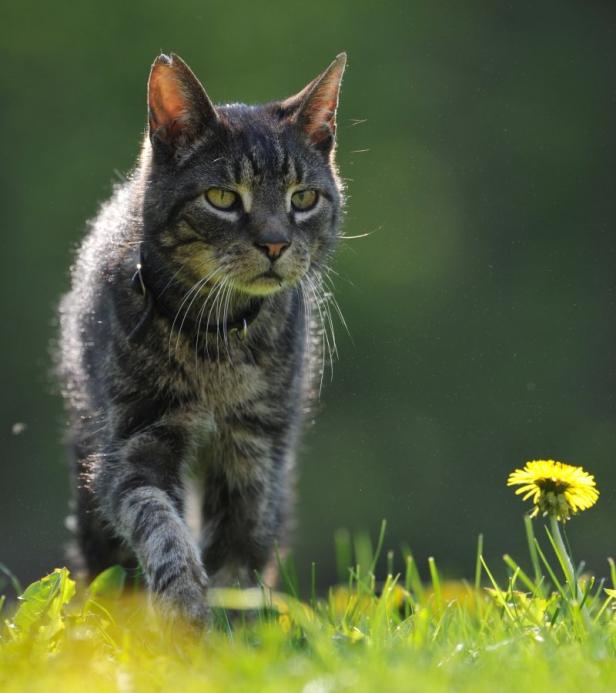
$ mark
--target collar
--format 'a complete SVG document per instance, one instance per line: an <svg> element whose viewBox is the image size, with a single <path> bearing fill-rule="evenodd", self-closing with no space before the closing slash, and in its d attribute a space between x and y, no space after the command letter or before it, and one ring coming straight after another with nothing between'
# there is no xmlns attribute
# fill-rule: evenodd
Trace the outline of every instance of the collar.
<svg viewBox="0 0 616 693"><path fill-rule="evenodd" d="M138 325L139 331L151 317L154 310L168 318L172 324L176 315L170 311L166 305L159 300L147 279L147 273L142 242L139 246L136 268L131 280L132 288L143 296L145 301L144 314ZM226 330L227 334L236 333L240 339L244 339L248 333L248 329L258 316L265 300L261 298L254 298L243 312L228 319L223 323L208 324L206 327L207 333L216 334ZM181 323L181 331L196 331L198 327L189 316Z"/></svg>

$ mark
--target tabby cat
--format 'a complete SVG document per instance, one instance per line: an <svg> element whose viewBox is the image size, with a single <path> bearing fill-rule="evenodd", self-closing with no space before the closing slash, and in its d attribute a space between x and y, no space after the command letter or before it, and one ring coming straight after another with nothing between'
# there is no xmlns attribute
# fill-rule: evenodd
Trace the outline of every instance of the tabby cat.
<svg viewBox="0 0 616 693"><path fill-rule="evenodd" d="M152 65L148 86L149 127L136 168L93 220L72 269L72 289L61 301L60 371L71 422L70 439L74 460L75 540L84 570L91 576L112 564L141 567L150 591L168 611L202 623L208 618L206 588L212 580L248 583L271 568L275 546L284 543L291 513L294 459L301 427L318 382L322 362L324 274L337 239L343 199L334 159L337 104L346 56L341 54L296 96L258 106L237 104L214 106L197 78L177 55L160 55ZM188 526L187 497L198 503L199 526Z"/></svg>

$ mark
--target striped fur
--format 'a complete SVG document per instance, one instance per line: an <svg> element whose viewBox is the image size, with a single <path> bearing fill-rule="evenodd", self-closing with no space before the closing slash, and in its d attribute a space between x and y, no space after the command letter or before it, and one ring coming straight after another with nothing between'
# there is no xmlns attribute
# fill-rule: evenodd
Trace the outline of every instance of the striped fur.
<svg viewBox="0 0 616 693"><path fill-rule="evenodd" d="M207 617L205 593L209 578L251 580L270 566L275 544L284 544L291 517L295 452L300 431L314 394L321 367L323 273L336 242L342 203L341 188L333 160L336 104L344 60L340 58L296 97L262 106L213 106L195 77L179 58L160 56L150 75L150 127L137 168L93 220L72 269L72 289L62 300L60 369L70 420L70 437L73 454L77 546L84 569L91 575L114 563L141 568L151 591L172 611L202 623ZM210 186L236 190L246 204L222 215L208 205L203 194ZM288 204L291 187L317 189L320 204L309 214L294 213ZM189 528L186 515L187 482L196 488L200 511L197 537ZM254 304L259 308L245 338L225 328ZM275 260L263 254L263 243L284 237L289 247ZM263 273L276 272L275 281Z"/></svg>

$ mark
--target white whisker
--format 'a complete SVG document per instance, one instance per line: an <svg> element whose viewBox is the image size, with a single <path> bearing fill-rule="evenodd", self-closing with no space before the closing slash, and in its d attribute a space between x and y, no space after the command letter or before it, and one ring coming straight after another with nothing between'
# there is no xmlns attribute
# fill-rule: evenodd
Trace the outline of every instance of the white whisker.
<svg viewBox="0 0 616 693"><path fill-rule="evenodd" d="M169 342L169 357L170 359L171 338L176 322L183 307L190 298L190 302L184 313L184 315L178 330L174 352L177 356L177 351L179 346L182 330L189 311L200 292L202 288L204 288L208 281L221 271L221 268L217 268L201 279L188 291L175 316L171 328Z"/></svg>
<svg viewBox="0 0 616 693"><path fill-rule="evenodd" d="M218 299L227 281L227 279L223 277L222 281L217 285L213 291L213 298L212 303L208 312L208 315L206 323L206 351L209 358L209 348L207 345L207 339L211 317L213 311L217 304ZM216 336L217 354L217 359L219 355L218 350L218 326L217 324Z"/></svg>
<svg viewBox="0 0 616 693"><path fill-rule="evenodd" d="M331 291L328 291L326 295L327 299L333 306L340 320L340 321L351 340L354 345L354 341L348 325L337 300L334 293L335 288L334 283L330 276L328 274L324 274L323 277L324 281L328 282L331 288Z"/></svg>
<svg viewBox="0 0 616 693"><path fill-rule="evenodd" d="M312 300L317 310L319 317L321 337L322 347L322 364L319 394L321 393L325 369L325 361L327 355L331 371L331 376L333 379L333 363L332 350L326 325L318 296L312 279L308 276L306 276L307 284L312 296Z"/></svg>
<svg viewBox="0 0 616 693"><path fill-rule="evenodd" d="M227 289L223 301L223 340L229 361L232 365L232 360L229 346L227 326L230 303L233 291L233 287L231 281L228 281Z"/></svg>

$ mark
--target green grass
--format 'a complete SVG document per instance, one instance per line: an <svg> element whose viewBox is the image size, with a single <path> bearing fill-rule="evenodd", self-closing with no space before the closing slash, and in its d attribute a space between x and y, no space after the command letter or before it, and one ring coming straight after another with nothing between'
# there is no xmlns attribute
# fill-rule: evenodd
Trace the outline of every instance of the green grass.
<svg viewBox="0 0 616 693"><path fill-rule="evenodd" d="M283 592L225 590L211 591L217 623L211 631L198 633L179 623L170 624L149 608L144 594L125 588L125 573L118 567L104 572L89 588L75 585L66 569L59 569L27 588L14 608L4 607L0 638L0 691L133 691L166 689L176 691L302 691L310 693L337 691L548 691L616 691L616 623L612 606L613 593L601 583L581 575L569 581L549 535L539 545L529 519L526 524L532 569L527 574L509 555L503 558L509 576L504 584L498 584L482 555L482 540L478 542L475 578L472 583L444 581L431 558L425 572L431 578L423 583L411 553L404 551L404 573L392 575L393 555L386 555L389 573L379 579L374 575L383 541L384 525L375 551L366 537L352 539L343 531L335 535L339 568L347 578L317 599L312 571L310 597L299 601L291 564L281 565ZM612 589L616 575L610 560Z"/></svg>

